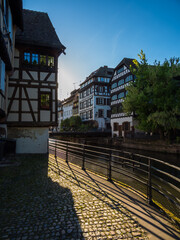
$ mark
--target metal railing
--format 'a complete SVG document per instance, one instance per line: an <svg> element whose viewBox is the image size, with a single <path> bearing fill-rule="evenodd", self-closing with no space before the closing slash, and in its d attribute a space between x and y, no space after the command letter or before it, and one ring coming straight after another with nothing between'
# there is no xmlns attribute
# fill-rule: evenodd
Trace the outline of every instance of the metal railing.
<svg viewBox="0 0 180 240"><path fill-rule="evenodd" d="M168 209L172 213L171 216L177 216L174 218L178 223L180 216L180 190L178 186L180 186L180 167L176 166L164 161L150 157L121 150L110 148L66 141L58 140L50 138L49 141L49 153L55 156L56 161L58 161L58 157L65 160L67 163L70 162L80 166L84 170L89 170L106 176L108 181L119 181L133 188L147 198L149 204L155 203L163 209Z"/></svg>

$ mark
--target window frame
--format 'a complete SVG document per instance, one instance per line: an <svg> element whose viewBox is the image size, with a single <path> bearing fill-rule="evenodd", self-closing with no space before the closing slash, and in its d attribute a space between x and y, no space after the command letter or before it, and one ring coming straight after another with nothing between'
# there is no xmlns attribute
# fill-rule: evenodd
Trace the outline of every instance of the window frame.
<svg viewBox="0 0 180 240"><path fill-rule="evenodd" d="M41 91L40 94L39 102L40 106L40 110L45 110L50 111L52 108L52 96L51 92L45 92ZM41 97L43 95L49 95L49 107L46 107L42 106Z"/></svg>

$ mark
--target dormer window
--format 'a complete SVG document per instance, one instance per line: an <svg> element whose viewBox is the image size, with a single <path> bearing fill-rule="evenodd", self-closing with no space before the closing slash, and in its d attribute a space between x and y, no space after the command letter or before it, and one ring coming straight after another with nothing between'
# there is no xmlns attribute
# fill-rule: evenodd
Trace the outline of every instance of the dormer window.
<svg viewBox="0 0 180 240"><path fill-rule="evenodd" d="M30 63L30 53L26 52L24 54L24 62L26 63Z"/></svg>
<svg viewBox="0 0 180 240"><path fill-rule="evenodd" d="M31 65L29 64L36 65L44 66L52 68L54 67L54 58L53 56L41 55L36 53L24 52L24 64Z"/></svg>
<svg viewBox="0 0 180 240"><path fill-rule="evenodd" d="M48 56L48 65L49 67L53 67L54 65L54 57Z"/></svg>
<svg viewBox="0 0 180 240"><path fill-rule="evenodd" d="M40 64L42 65L46 65L46 55L40 55Z"/></svg>
<svg viewBox="0 0 180 240"><path fill-rule="evenodd" d="M32 64L34 64L34 65L38 64L38 54L36 54L32 53Z"/></svg>

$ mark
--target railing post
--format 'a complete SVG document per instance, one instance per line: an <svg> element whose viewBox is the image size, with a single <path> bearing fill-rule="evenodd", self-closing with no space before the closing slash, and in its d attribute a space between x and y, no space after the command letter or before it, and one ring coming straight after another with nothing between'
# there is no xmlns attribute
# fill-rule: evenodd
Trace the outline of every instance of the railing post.
<svg viewBox="0 0 180 240"><path fill-rule="evenodd" d="M108 168L108 181L112 181L112 176L111 163L112 150L111 149L109 155Z"/></svg>
<svg viewBox="0 0 180 240"><path fill-rule="evenodd" d="M56 140L55 142L55 159L57 159L57 152L56 148L57 148L56 144Z"/></svg>
<svg viewBox="0 0 180 240"><path fill-rule="evenodd" d="M151 167L152 163L150 158L148 158L148 182L147 191L148 203L151 204L152 204L152 184L151 179L152 181L151 174Z"/></svg>
<svg viewBox="0 0 180 240"><path fill-rule="evenodd" d="M83 157L82 166L82 170L85 170L85 144L83 144Z"/></svg>
<svg viewBox="0 0 180 240"><path fill-rule="evenodd" d="M134 154L132 152L131 156L131 160L134 160ZM134 171L134 161L132 162L133 166L133 173Z"/></svg>
<svg viewBox="0 0 180 240"><path fill-rule="evenodd" d="M66 152L66 163L68 163L68 143L67 141Z"/></svg>
<svg viewBox="0 0 180 240"><path fill-rule="evenodd" d="M49 154L49 137L47 140L47 154Z"/></svg>

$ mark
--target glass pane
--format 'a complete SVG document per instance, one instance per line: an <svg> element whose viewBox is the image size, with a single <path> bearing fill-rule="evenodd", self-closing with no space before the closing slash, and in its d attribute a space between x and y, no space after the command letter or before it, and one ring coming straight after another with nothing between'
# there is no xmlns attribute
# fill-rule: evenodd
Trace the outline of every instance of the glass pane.
<svg viewBox="0 0 180 240"><path fill-rule="evenodd" d="M32 63L36 65L37 63L38 65L38 54L32 54Z"/></svg>
<svg viewBox="0 0 180 240"><path fill-rule="evenodd" d="M54 57L48 56L48 65L49 67L53 67L54 65Z"/></svg>
<svg viewBox="0 0 180 240"><path fill-rule="evenodd" d="M45 109L49 109L50 107L50 95L48 94L41 94L41 108Z"/></svg>
<svg viewBox="0 0 180 240"><path fill-rule="evenodd" d="M24 62L29 63L30 63L30 53L25 52L24 55Z"/></svg>
<svg viewBox="0 0 180 240"><path fill-rule="evenodd" d="M44 55L40 55L40 64L42 65L46 65L46 56Z"/></svg>

